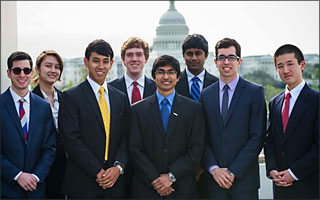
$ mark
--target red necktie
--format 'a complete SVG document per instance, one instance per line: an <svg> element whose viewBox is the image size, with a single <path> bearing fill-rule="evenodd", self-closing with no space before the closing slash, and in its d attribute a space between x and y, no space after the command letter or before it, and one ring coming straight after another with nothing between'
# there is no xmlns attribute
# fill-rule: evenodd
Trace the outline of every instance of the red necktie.
<svg viewBox="0 0 320 200"><path fill-rule="evenodd" d="M141 97L140 92L137 86L138 83L135 81L133 83L134 86L132 91L131 104L135 104L134 103L141 100Z"/></svg>
<svg viewBox="0 0 320 200"><path fill-rule="evenodd" d="M283 111L282 116L283 129L283 133L285 133L286 128L288 121L289 116L289 112L290 96L291 98L290 92L286 94L285 98L285 102Z"/></svg>

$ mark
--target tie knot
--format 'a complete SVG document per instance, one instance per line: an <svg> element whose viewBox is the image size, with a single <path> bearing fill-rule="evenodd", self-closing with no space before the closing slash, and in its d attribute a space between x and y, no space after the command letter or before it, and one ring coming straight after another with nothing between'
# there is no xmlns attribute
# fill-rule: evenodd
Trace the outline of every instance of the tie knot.
<svg viewBox="0 0 320 200"><path fill-rule="evenodd" d="M291 96L290 92L288 92L285 97L285 99L289 99Z"/></svg>
<svg viewBox="0 0 320 200"><path fill-rule="evenodd" d="M195 75L192 79L193 82L198 82L200 79L196 76Z"/></svg>
<svg viewBox="0 0 320 200"><path fill-rule="evenodd" d="M100 95L104 94L104 87L101 86L99 89L99 91Z"/></svg>
<svg viewBox="0 0 320 200"><path fill-rule="evenodd" d="M20 105L23 105L24 101L24 99L20 99L19 101Z"/></svg>
<svg viewBox="0 0 320 200"><path fill-rule="evenodd" d="M228 90L229 88L228 84L225 84L223 88L224 91Z"/></svg>
<svg viewBox="0 0 320 200"><path fill-rule="evenodd" d="M168 104L168 99L166 98L164 98L161 103L164 105Z"/></svg>
<svg viewBox="0 0 320 200"><path fill-rule="evenodd" d="M133 84L135 88L138 84L135 80L133 83Z"/></svg>

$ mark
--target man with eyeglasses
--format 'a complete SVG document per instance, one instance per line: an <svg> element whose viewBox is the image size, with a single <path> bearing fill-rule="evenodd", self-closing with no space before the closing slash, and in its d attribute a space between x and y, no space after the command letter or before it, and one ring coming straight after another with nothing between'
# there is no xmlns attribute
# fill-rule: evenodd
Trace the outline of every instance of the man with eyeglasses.
<svg viewBox="0 0 320 200"><path fill-rule="evenodd" d="M164 55L157 58L154 62L152 69L152 76L157 86L156 92L149 97L133 105L132 109L130 125L130 141L129 150L135 170L133 181L132 198L157 199L164 197L174 199L196 198L195 177L194 167L199 163L203 153L204 147L204 128L205 128L203 111L200 103L180 95L175 90L175 86L180 76L180 65L178 60L171 56Z"/></svg>
<svg viewBox="0 0 320 200"><path fill-rule="evenodd" d="M45 196L45 179L54 160L55 156L56 131L54 125L50 104L29 91L29 84L33 74L31 57L26 52L17 51L10 55L7 62L8 66L7 73L9 79L11 79L11 86L5 92L1 94L1 183L1 198L30 199L43 199Z"/></svg>
<svg viewBox="0 0 320 200"><path fill-rule="evenodd" d="M206 186L209 198L215 199L258 199L258 188L260 187L259 174L259 166L258 157L263 145L265 139L266 125L266 105L264 97L264 88L261 86L241 78L238 73L238 69L242 61L241 56L241 48L239 44L235 39L225 38L217 42L215 49L216 57L214 61L219 70L220 76L220 80L202 91L200 99L205 111L208 138L205 152L202 161L205 170Z"/></svg>

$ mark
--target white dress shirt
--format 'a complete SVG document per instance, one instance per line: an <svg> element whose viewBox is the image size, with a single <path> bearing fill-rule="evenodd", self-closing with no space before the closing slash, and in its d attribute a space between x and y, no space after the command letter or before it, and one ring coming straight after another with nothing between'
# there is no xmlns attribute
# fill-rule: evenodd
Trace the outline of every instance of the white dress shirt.
<svg viewBox="0 0 320 200"><path fill-rule="evenodd" d="M124 75L126 86L128 97L128 98L130 102L130 104L132 104L131 100L133 88L134 86L133 82L135 81L133 80L125 73ZM141 97L141 99L143 99L144 87L145 81L145 77L143 74L136 82L138 83L137 86L139 90Z"/></svg>

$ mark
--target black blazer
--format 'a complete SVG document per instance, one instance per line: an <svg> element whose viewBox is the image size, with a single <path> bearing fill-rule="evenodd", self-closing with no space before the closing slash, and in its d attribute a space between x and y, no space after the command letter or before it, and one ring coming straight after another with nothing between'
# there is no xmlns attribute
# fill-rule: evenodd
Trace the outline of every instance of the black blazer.
<svg viewBox="0 0 320 200"><path fill-rule="evenodd" d="M190 94L188 82L187 77L186 70L185 70L181 72L180 81L179 79L178 83L177 83L175 88L178 93L189 98L192 98ZM205 69L205 73L204 80L203 89L216 82L218 79L217 77L211 74L206 70Z"/></svg>
<svg viewBox="0 0 320 200"><path fill-rule="evenodd" d="M296 101L288 121L287 127L285 133L283 133L282 116L282 107L285 96L283 92L274 97L269 104L269 112L268 134L264 150L266 161L267 176L269 174L270 170L275 169L279 171L283 171L289 168L300 181L294 181L292 186L286 188L280 187L274 185L274 198L289 198L294 199L298 198L319 199L319 91L312 89L306 84L302 90Z"/></svg>
<svg viewBox="0 0 320 200"><path fill-rule="evenodd" d="M195 198L195 189L194 168L200 161L204 148L204 140L205 130L204 119L201 104L190 99L182 96L176 93L169 118L167 133L164 132L162 121L157 98L156 93L151 96L131 106L132 110L130 125L130 142L129 149L135 171L133 182L133 198L143 198L147 199L154 198L161 198L151 184L153 180L157 178L162 174L170 172L173 173L177 180L172 186L175 191L167 198Z"/></svg>
<svg viewBox="0 0 320 200"><path fill-rule="evenodd" d="M127 136L126 123L129 110L129 106L125 95L108 84L108 90L111 114L109 148L108 161L104 165L105 143L105 131L101 114L96 97L88 81L86 80L77 86L66 91L61 94L61 102L59 112L59 128L63 145L68 156L63 188L64 194L80 198L95 198L103 194L104 191L109 192L116 198L120 198L124 195L122 179L124 177L120 175L114 186L110 189L103 190L96 182L96 176L102 168L106 169L113 166L115 161L121 162L125 168L127 161Z"/></svg>
<svg viewBox="0 0 320 200"><path fill-rule="evenodd" d="M235 90L228 110L226 124L224 125L220 114L219 93L219 81L203 90L200 95L200 101L203 105L206 118L207 130L208 137L206 150L204 154L202 162L204 167L207 181L207 189L214 192L222 190L208 171L209 167L213 165L217 165L222 168L228 168L236 177L231 190L242 191L248 191L260 188L259 173L259 169L258 156L263 146L265 140L266 124L266 105L264 95L264 88L254 83L248 81L240 78Z"/></svg>
<svg viewBox="0 0 320 200"><path fill-rule="evenodd" d="M46 198L63 198L61 191L63 180L65 170L66 162L66 157L63 146L60 140L60 136L59 132L57 132L56 139L56 155L55 160L51 167L45 183L46 187ZM31 91L35 94L36 94L43 99L44 99L43 95L40 89L39 85L38 85ZM62 92L56 88L54 89L57 91L58 97L58 101L60 104L60 96Z"/></svg>
<svg viewBox="0 0 320 200"><path fill-rule="evenodd" d="M151 95L156 91L156 87L155 82L151 79L150 79L145 76L145 82L144 91L142 99L143 99L150 96ZM127 97L129 102L130 102L129 97L128 99L127 89L124 76L121 76L123 77L114 80L108 83L110 85L114 87L122 92L126 94Z"/></svg>

